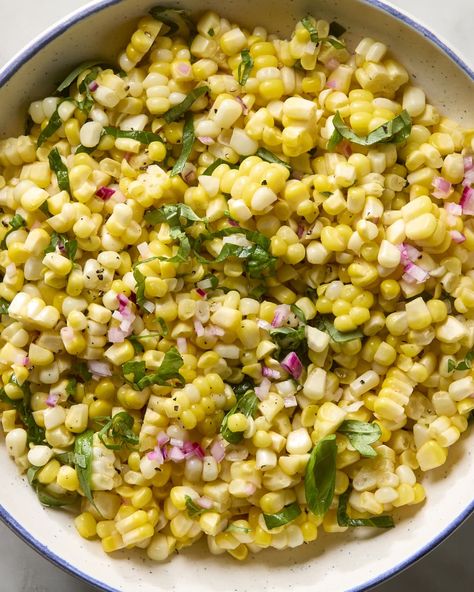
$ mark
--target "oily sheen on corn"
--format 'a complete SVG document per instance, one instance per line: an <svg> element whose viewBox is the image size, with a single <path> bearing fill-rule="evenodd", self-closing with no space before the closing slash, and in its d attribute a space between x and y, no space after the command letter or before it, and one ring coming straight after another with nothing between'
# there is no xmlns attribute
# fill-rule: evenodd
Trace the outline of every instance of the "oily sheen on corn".
<svg viewBox="0 0 474 592"><path fill-rule="evenodd" d="M240 561L266 547L282 549L315 540L320 531L337 532L426 499L421 475L444 464L450 448L466 429L474 403L471 365L474 336L473 134L440 114L381 43L366 37L351 54L327 23L306 17L286 41L259 27L250 32L210 12L199 17L195 29L180 13L159 9L142 19L114 69L97 63L82 67L62 93L31 103L29 133L0 142L0 267L2 422L6 447L45 505L72 506L79 535L100 540L106 553L137 546L159 561L205 536L212 554L228 553ZM336 448L333 490L324 512L310 508L305 480L312 451L334 434ZM412 121L407 139L366 145L344 139L329 152L336 113L360 139L403 114ZM351 421L378 431L365 455L346 430ZM341 521L339 510L344 494L352 522ZM207 89L183 107L191 92L205 85ZM169 376L164 374L172 356L179 361Z"/></svg>

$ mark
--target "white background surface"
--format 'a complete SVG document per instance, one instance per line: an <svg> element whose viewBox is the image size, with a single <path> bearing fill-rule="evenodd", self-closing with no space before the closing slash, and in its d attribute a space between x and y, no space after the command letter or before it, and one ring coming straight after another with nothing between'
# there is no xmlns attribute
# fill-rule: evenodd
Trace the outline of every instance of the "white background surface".
<svg viewBox="0 0 474 592"><path fill-rule="evenodd" d="M427 592L464 592L473 589L474 575L474 563L472 553L474 537L474 517L428 557L393 580L377 588L375 592L397 592L401 590ZM90 588L63 573L31 550L2 524L0 524L0 592L92 592ZM74 10L88 3L84 0L0 0L0 67L35 36L51 24ZM474 67L474 36L473 32L474 12L473 0L392 0L392 4L409 12L446 40Z"/></svg>

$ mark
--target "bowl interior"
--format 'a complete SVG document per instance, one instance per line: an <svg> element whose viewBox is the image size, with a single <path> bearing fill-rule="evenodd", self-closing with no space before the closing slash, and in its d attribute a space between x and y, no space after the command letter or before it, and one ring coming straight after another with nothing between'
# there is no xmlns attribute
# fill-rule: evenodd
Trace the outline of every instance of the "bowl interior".
<svg viewBox="0 0 474 592"><path fill-rule="evenodd" d="M422 554L442 538L469 513L473 505L472 482L474 458L469 449L473 437L471 433L452 448L446 465L424 479L429 499L422 507L401 513L397 527L387 532L354 531L340 535L324 535L321 528L319 541L291 551L264 551L243 564L226 557L209 555L204 545L185 550L167 563L157 564L144 560L142 555L127 552L110 557L103 553L98 543L86 542L77 535L71 517L65 513L42 508L25 480L19 477L3 446L0 451L0 469L4 477L0 494L1 514L25 539L62 566L87 577L108 590L143 592L169 591L184 592L192 585L194 592L207 591L211 582L217 582L220 590L240 592L257 588L263 592L285 588L297 591L310 589L327 592L363 589L390 575ZM467 73L430 39L427 32L420 32L376 5L359 0L321 0L316 4L302 0L208 0L204 3L188 0L174 3L194 13L205 6L249 27L262 24L275 33L288 34L296 21L309 12L330 21L336 20L348 28L349 47L363 36L371 36L385 42L426 92L430 101L443 112L467 126L474 126L474 112L471 108L474 83ZM31 57L10 76L14 63L3 72L4 83L0 90L0 136L19 135L24 127L26 109L30 101L50 94L59 80L81 61L97 57L112 59L123 46L134 27L135 20L157 2L146 0L106 0L89 4L81 21L72 16L67 27L54 28L26 53Z"/></svg>

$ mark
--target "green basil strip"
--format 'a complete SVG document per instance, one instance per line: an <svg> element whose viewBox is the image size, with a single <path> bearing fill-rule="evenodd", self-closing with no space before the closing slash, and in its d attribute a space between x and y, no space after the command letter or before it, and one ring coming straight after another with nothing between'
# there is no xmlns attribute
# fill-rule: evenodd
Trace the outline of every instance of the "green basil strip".
<svg viewBox="0 0 474 592"><path fill-rule="evenodd" d="M95 508L95 504L91 489L92 468L93 454L93 439L94 433L91 429L87 431L77 436L76 436L74 449L76 470L78 475L79 483L84 494L84 495Z"/></svg>
<svg viewBox="0 0 474 592"><path fill-rule="evenodd" d="M448 372L453 372L454 370L459 371L463 371L468 370L472 368L472 363L474 359L474 350L469 352L468 352L463 360L457 364L454 359L448 359Z"/></svg>
<svg viewBox="0 0 474 592"><path fill-rule="evenodd" d="M336 472L336 462L337 448L335 435L329 435L322 439L313 449L306 469L304 482L306 499L309 510L317 516L322 516L327 512L331 505L334 496Z"/></svg>
<svg viewBox="0 0 474 592"><path fill-rule="evenodd" d="M77 379L73 377L68 380L66 388L66 393L69 397L73 397L76 395L77 387Z"/></svg>
<svg viewBox="0 0 474 592"><path fill-rule="evenodd" d="M146 374L146 366L144 361L133 361L127 362L122 365L122 372L127 381L131 383L135 390L142 390L147 387L155 384L162 386L171 386L169 383L170 380L177 380L181 385L185 382L183 376L178 372L184 363L182 358L177 349L174 347L167 351L160 366L155 372ZM132 380L127 379L126 376L133 376Z"/></svg>
<svg viewBox="0 0 474 592"><path fill-rule="evenodd" d="M104 127L104 132L109 135L115 138L125 138L135 140L143 144L147 145L154 141L158 141L164 143L163 139L157 134L149 131L133 130L122 130L118 128L110 126ZM93 151L96 148L92 148Z"/></svg>
<svg viewBox="0 0 474 592"><path fill-rule="evenodd" d="M382 432L378 424L374 423L370 423L354 420L345 420L338 428L338 432L347 436L352 446L364 457L373 457L377 456L376 451L372 448L371 444L375 443L380 437Z"/></svg>
<svg viewBox="0 0 474 592"><path fill-rule="evenodd" d="M237 402L226 414L222 422L220 432L224 439L233 444L237 444L243 439L243 432L232 432L227 426L229 417L236 413L242 413L247 417L253 417L257 409L259 401L255 394L254 390L247 390L244 394L238 395L240 391L234 390L237 397Z"/></svg>
<svg viewBox="0 0 474 592"><path fill-rule="evenodd" d="M59 234L54 231L51 236L51 239L49 244L44 251L45 254L56 251L56 248L58 248L60 252L72 261L74 261L77 252L78 244L76 239L69 239L68 235Z"/></svg>
<svg viewBox="0 0 474 592"><path fill-rule="evenodd" d="M168 124L179 119L188 111L196 100L203 95L209 92L209 87L205 85L193 89L185 98L182 102L169 109L168 111L164 113L163 117Z"/></svg>
<svg viewBox="0 0 474 592"><path fill-rule="evenodd" d="M185 497L186 509L189 517L192 518L198 517L203 513L209 510L207 510L197 505L190 496L186 495Z"/></svg>
<svg viewBox="0 0 474 592"><path fill-rule="evenodd" d="M57 179L59 188L63 191L70 192L70 186L69 182L68 169L66 165L65 165L57 148L55 148L49 153L48 157L50 168L55 172Z"/></svg>
<svg viewBox="0 0 474 592"><path fill-rule="evenodd" d="M387 515L381 516L375 516L370 518L356 519L351 518L347 513L347 507L348 501L351 491L351 486L344 493L339 496L339 500L337 512L337 519L339 526L346 527L364 527L390 528L394 527L394 522L392 517Z"/></svg>
<svg viewBox="0 0 474 592"><path fill-rule="evenodd" d="M249 76L254 64L253 60L248 49L241 50L241 61L238 67L238 81L241 86L244 86L248 80Z"/></svg>
<svg viewBox="0 0 474 592"><path fill-rule="evenodd" d="M23 398L19 399L10 399L6 394L3 388L0 389L0 400L12 406L17 411L21 421L24 425L27 433L27 439L29 443L38 444L43 444L45 439L45 430L36 424L33 415L33 411L31 407L31 393L28 381L20 385L19 385L14 374L10 380L10 381L20 387L23 393Z"/></svg>
<svg viewBox="0 0 474 592"><path fill-rule="evenodd" d="M333 150L344 138L353 143L364 146L370 146L379 143L402 143L409 137L412 126L412 121L410 116L406 110L404 110L392 120L383 124L371 132L366 136L359 136L348 127L344 122L339 112L337 112L333 119L335 129L328 143L328 150Z"/></svg>
<svg viewBox="0 0 474 592"><path fill-rule="evenodd" d="M137 305L142 309L147 300L145 294L145 281L146 277L136 266L133 271L133 275L136 282L136 287L135 292Z"/></svg>
<svg viewBox="0 0 474 592"><path fill-rule="evenodd" d="M57 108L51 116L46 126L39 135L37 142L37 146L39 147L49 138L55 133L59 130L63 123L63 122L59 115L58 108Z"/></svg>
<svg viewBox="0 0 474 592"><path fill-rule="evenodd" d="M316 324L317 328L329 334L332 340L337 343L343 343L357 339L362 339L364 336L363 331L357 330L342 333L335 328L333 322L325 316L321 316L317 318Z"/></svg>
<svg viewBox="0 0 474 592"><path fill-rule="evenodd" d="M9 302L2 298L0 298L0 315L4 314L8 314L8 313L10 302Z"/></svg>
<svg viewBox="0 0 474 592"><path fill-rule="evenodd" d="M98 437L107 448L114 450L120 450L125 447L132 447L137 445L139 440L137 435L133 431L134 420L132 416L124 411L115 414L113 417L105 418L105 423L101 430L98 433Z"/></svg>
<svg viewBox="0 0 474 592"><path fill-rule="evenodd" d="M67 495L61 495L53 494L47 491L47 487L37 481L37 475L42 467L30 467L27 471L27 478L29 483L36 493L41 504L47 507L54 508L62 507L75 504L78 500L77 494Z"/></svg>
<svg viewBox="0 0 474 592"><path fill-rule="evenodd" d="M26 226L26 221L20 214L16 214L10 219L9 224L10 228L9 229L0 243L0 249L7 249L6 241L8 236L14 231Z"/></svg>
<svg viewBox="0 0 474 592"><path fill-rule="evenodd" d="M96 60L94 61L87 61L82 63L75 68L63 81L56 90L56 92L61 92L70 86L80 75L82 73L87 70L104 62Z"/></svg>
<svg viewBox="0 0 474 592"><path fill-rule="evenodd" d="M271 515L263 513L263 515L266 526L269 530L282 526L296 519L301 513L300 507L296 501L284 507L280 512Z"/></svg>
<svg viewBox="0 0 474 592"><path fill-rule="evenodd" d="M170 176L176 176L182 172L187 162L192 150L195 138L193 117L191 113L187 113L186 115L184 127L183 131L182 150L180 155L172 169Z"/></svg>
<svg viewBox="0 0 474 592"><path fill-rule="evenodd" d="M144 217L145 221L153 225L160 223L166 223L171 227L182 227L181 218L182 218L189 222L202 222L203 220L194 212L190 206L182 203L175 204L168 204L156 209L151 210L147 212Z"/></svg>
<svg viewBox="0 0 474 592"><path fill-rule="evenodd" d="M309 32L311 41L316 44L324 42L330 43L334 48L339 49L345 49L345 44L339 40L334 37L330 30L330 37L320 38L316 29L310 17L306 16L301 21L303 25L307 30ZM336 23L337 26L345 32L345 29Z"/></svg>
<svg viewBox="0 0 474 592"><path fill-rule="evenodd" d="M229 166L231 168L239 168L239 165L228 162L222 159L218 158L210 165L206 168L202 174L202 175L206 176L210 176L216 170L219 165L225 164Z"/></svg>
<svg viewBox="0 0 474 592"><path fill-rule="evenodd" d="M150 9L149 13L152 17L161 22L169 27L168 36L172 36L179 31L180 27L179 21L183 20L184 10L171 8L169 7L155 6Z"/></svg>
<svg viewBox="0 0 474 592"><path fill-rule="evenodd" d="M266 162L278 164L285 166L290 172L292 170L290 164L278 158L275 154L268 150L264 148L259 148L256 153L256 155Z"/></svg>

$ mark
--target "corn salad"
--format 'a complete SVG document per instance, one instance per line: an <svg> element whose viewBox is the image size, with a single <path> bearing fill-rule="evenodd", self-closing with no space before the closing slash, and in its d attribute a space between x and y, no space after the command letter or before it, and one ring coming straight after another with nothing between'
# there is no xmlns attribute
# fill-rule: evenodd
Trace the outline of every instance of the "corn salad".
<svg viewBox="0 0 474 592"><path fill-rule="evenodd" d="M238 561L267 547L285 549L315 540L321 531L333 533L357 526L390 528L398 508L423 503L422 474L445 464L449 449L466 430L474 404L474 223L474 134L439 113L383 43L366 37L350 53L340 25L305 16L287 41L258 26L251 32L209 11L194 22L180 12L155 6L140 22L114 67L92 62L76 68L52 96L31 103L27 133L0 141L0 410L6 448L44 506L73 508L77 532L86 539L98 539L107 553L136 546L157 562L204 537L212 554L228 553Z"/></svg>

